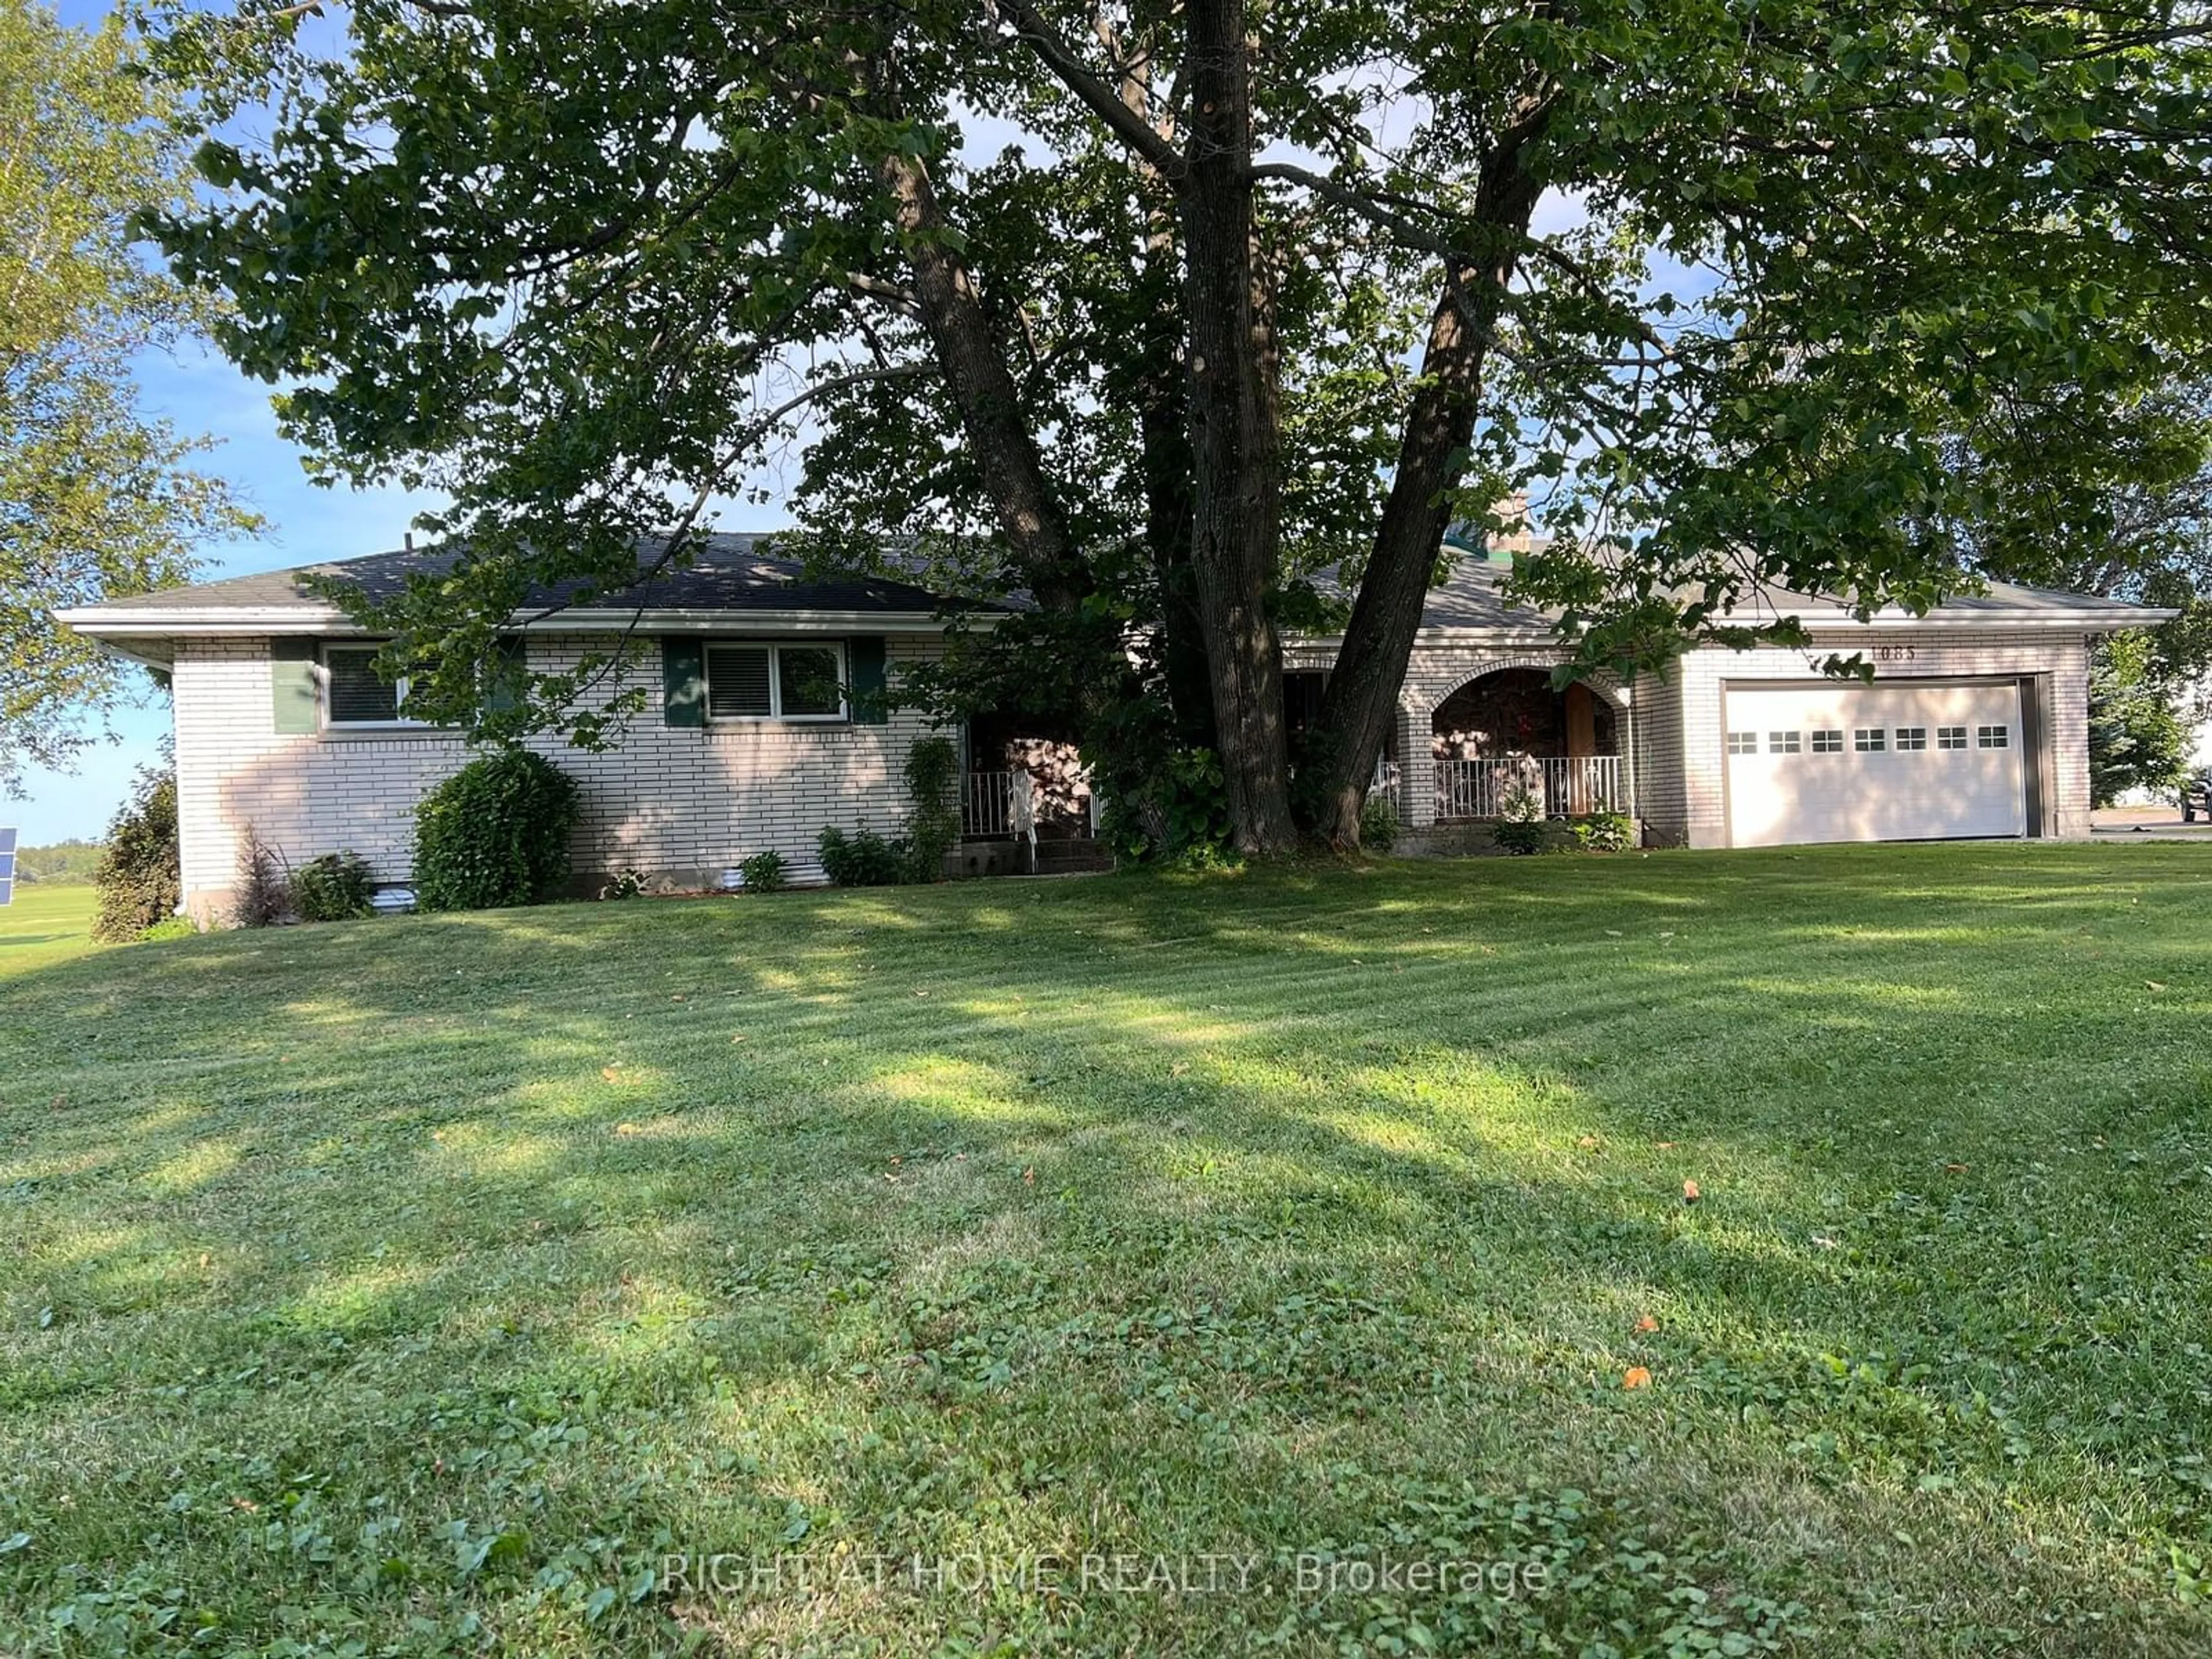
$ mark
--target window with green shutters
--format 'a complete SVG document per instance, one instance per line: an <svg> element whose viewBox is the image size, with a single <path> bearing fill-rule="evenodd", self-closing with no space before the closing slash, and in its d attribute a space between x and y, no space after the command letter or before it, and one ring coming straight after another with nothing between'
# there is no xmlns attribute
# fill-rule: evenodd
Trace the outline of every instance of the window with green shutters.
<svg viewBox="0 0 2212 1659"><path fill-rule="evenodd" d="M738 641L713 641L703 646L706 711L709 721L779 720L787 722L842 721L848 716L844 699L844 653L842 643Z"/></svg>

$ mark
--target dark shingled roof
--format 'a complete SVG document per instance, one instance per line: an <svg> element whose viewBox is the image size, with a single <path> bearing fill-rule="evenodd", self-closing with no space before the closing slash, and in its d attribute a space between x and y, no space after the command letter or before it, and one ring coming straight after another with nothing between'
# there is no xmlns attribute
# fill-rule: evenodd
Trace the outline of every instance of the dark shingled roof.
<svg viewBox="0 0 2212 1659"><path fill-rule="evenodd" d="M1443 584L1429 589L1420 621L1423 629L1490 629L1522 633L1549 631L1554 617L1525 602L1510 599L1504 591L1511 567L1489 562L1480 553L1465 552ZM1938 623L1967 622L1997 623L2015 617L2026 621L2051 612L2109 618L2113 628L2142 626L2145 609L2129 601L1991 581L1984 593L1954 597L1942 603L1923 620ZM1848 605L1832 599L1765 586L1739 612L1746 623L1778 615L1798 615L1809 624L1849 619ZM1327 595L1342 599L1333 568L1315 574L1316 586ZM1875 614L1902 617L1905 613L1894 610Z"/></svg>
<svg viewBox="0 0 2212 1659"><path fill-rule="evenodd" d="M756 536L713 533L702 538L692 564L580 602L594 609L753 611L823 611L863 613L932 613L953 603L921 587L872 575L810 580L800 562L756 555ZM289 569L238 576L151 593L119 602L132 611L197 610L225 607L321 610L328 604L303 580L311 575L352 583L374 601L398 595L410 573L437 574L451 568L456 555L448 549L391 551ZM532 590L525 606L534 609L575 599L576 584ZM648 546L639 550L641 569L658 550ZM961 601L969 609L999 608Z"/></svg>

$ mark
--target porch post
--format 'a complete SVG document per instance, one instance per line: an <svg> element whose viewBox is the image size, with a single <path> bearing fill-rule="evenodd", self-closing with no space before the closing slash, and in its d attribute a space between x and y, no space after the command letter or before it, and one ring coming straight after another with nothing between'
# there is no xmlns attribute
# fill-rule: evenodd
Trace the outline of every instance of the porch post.
<svg viewBox="0 0 2212 1659"><path fill-rule="evenodd" d="M1401 704L1398 711L1398 744L1401 821L1410 827L1426 828L1436 823L1436 784L1431 729L1432 711L1425 707L1408 708Z"/></svg>

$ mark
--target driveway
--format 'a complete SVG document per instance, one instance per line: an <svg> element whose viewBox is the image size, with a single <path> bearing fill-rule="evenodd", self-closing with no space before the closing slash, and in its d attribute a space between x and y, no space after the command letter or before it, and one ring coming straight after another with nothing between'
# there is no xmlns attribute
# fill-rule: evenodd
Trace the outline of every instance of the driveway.
<svg viewBox="0 0 2212 1659"><path fill-rule="evenodd" d="M2212 824L2200 816L2194 823L2184 824L2178 806L2167 805L2127 806L2098 810L2092 813L2093 833L2099 837L2201 841L2212 841Z"/></svg>

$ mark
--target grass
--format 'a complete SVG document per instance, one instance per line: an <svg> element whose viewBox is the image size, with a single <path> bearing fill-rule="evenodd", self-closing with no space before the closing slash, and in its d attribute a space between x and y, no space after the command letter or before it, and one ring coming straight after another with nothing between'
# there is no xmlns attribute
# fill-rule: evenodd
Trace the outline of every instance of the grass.
<svg viewBox="0 0 2212 1659"><path fill-rule="evenodd" d="M662 1652L1187 1655L1453 1651L2199 1655L2212 1648L2212 860L2194 846L1927 847L1460 864L585 906L216 936L32 964L0 991L0 1652L569 1655Z"/></svg>
<svg viewBox="0 0 2212 1659"><path fill-rule="evenodd" d="M89 884L44 884L15 886L12 902L0 908L0 979L57 963L94 949L88 934L96 904L96 890Z"/></svg>

